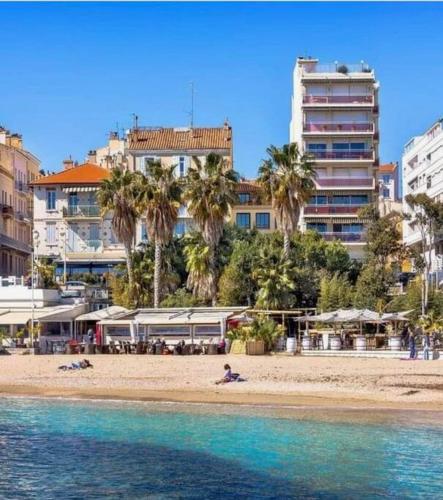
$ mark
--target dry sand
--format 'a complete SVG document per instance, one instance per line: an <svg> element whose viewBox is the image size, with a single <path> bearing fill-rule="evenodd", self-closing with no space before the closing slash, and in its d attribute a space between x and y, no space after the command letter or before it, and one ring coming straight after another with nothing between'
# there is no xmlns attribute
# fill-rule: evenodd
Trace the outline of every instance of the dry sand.
<svg viewBox="0 0 443 500"><path fill-rule="evenodd" d="M56 367L82 358L69 355L37 356L11 355L0 357L0 394L57 397L71 397L140 400L308 406L324 406L338 408L375 408L443 410L443 361L406 361L391 359L338 358L307 357L278 355L257 357L237 355L219 356L178 356L98 355L89 357L95 368L86 370L62 372ZM217 386L213 383L223 375L223 363L229 363L234 371L239 371L248 381Z"/></svg>

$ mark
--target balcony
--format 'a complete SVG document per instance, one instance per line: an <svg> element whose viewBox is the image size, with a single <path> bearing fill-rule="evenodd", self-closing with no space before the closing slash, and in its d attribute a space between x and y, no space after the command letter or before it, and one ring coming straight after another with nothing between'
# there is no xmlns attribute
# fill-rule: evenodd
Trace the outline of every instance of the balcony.
<svg viewBox="0 0 443 500"><path fill-rule="evenodd" d="M1 207L1 213L4 218L12 218L14 214L14 210L12 206L8 205L4 205L2 206Z"/></svg>
<svg viewBox="0 0 443 500"><path fill-rule="evenodd" d="M100 207L96 205L75 205L73 206L63 207L63 216L67 218L100 218Z"/></svg>
<svg viewBox="0 0 443 500"><path fill-rule="evenodd" d="M15 181L15 189L20 192L25 193L28 191L28 187L27 184L22 181Z"/></svg>
<svg viewBox="0 0 443 500"><path fill-rule="evenodd" d="M304 125L304 132L309 133L335 133L344 132L348 133L352 132L357 133L374 133L374 124L367 122L359 122L361 123L353 122L341 123L308 123Z"/></svg>
<svg viewBox="0 0 443 500"><path fill-rule="evenodd" d="M339 240L344 242L351 243L356 242L356 243L365 241L365 233L339 232L321 232L322 237L327 241Z"/></svg>
<svg viewBox="0 0 443 500"><path fill-rule="evenodd" d="M374 154L373 150L324 150L310 151L306 151L313 156L317 160L374 160Z"/></svg>
<svg viewBox="0 0 443 500"><path fill-rule="evenodd" d="M28 244L10 237L4 234L0 233L0 247L5 247L13 249L27 254L31 254L32 250L31 246Z"/></svg>
<svg viewBox="0 0 443 500"><path fill-rule="evenodd" d="M103 250L103 244L102 240L95 240L89 239L87 240L83 240L79 241L74 244L69 244L68 242L66 249L68 253L96 253Z"/></svg>
<svg viewBox="0 0 443 500"><path fill-rule="evenodd" d="M318 177L315 181L317 187L322 188L340 187L343 188L372 188L374 185L374 179L370 177L354 178L346 177L348 178L334 177Z"/></svg>
<svg viewBox="0 0 443 500"><path fill-rule="evenodd" d="M359 210L366 205L350 205L352 204L344 205L328 205L307 205L304 209L304 215L356 215Z"/></svg>
<svg viewBox="0 0 443 500"><path fill-rule="evenodd" d="M303 104L308 105L322 105L320 106L329 105L358 105L373 106L373 95L357 95L353 96L339 95L334 96L316 95L303 95Z"/></svg>
<svg viewBox="0 0 443 500"><path fill-rule="evenodd" d="M319 63L316 61L304 61L310 64L304 64L303 69L304 73L339 73L345 75L349 73L366 73L372 76L373 72L369 65L363 62L350 64L337 62L331 63Z"/></svg>

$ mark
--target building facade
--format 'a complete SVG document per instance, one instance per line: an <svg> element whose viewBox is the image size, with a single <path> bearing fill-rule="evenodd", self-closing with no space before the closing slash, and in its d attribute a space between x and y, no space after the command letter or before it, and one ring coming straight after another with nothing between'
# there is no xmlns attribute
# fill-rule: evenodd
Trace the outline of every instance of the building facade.
<svg viewBox="0 0 443 500"><path fill-rule="evenodd" d="M224 158L229 168L233 168L233 144L232 129L226 122L222 127L210 128L191 128L187 127L175 128L167 128L139 127L131 129L127 135L125 154L128 168L132 171L144 171L147 162L160 159L165 166L176 165L176 177L184 177L193 161L194 156L204 162L206 156L211 153L216 153ZM193 227L192 219L185 206L181 206L179 214L179 219L175 229L176 236L181 236ZM139 239L146 239L146 225L141 221L138 230Z"/></svg>
<svg viewBox="0 0 443 500"><path fill-rule="evenodd" d="M261 232L271 232L277 229L274 211L270 203L265 201L260 188L255 180L241 180L237 186L238 204L233 207L230 221L242 229L255 229Z"/></svg>
<svg viewBox="0 0 443 500"><path fill-rule="evenodd" d="M47 258L56 263L56 274L62 276L66 267L67 278L86 273L104 274L118 263L123 263L125 256L123 246L118 242L111 225L111 213L101 217L96 195L101 182L110 176L109 170L89 163L73 167L72 160L66 160L64 171L37 179L32 184L34 196L34 229L35 233L34 246L37 258Z"/></svg>
<svg viewBox="0 0 443 500"><path fill-rule="evenodd" d="M357 65L333 64L320 64L317 59L298 58L294 69L293 82L292 115L290 126L290 141L298 143L303 153L309 153L314 157L317 176L315 194L304 208L301 219L301 229L315 229L328 240L338 239L344 243L354 258L362 258L365 243L364 226L357 213L360 208L376 201L376 183L375 173L379 163L378 151L379 135L378 120L379 114L378 87L373 70L363 63Z"/></svg>
<svg viewBox="0 0 443 500"><path fill-rule="evenodd" d="M383 216L395 211L395 212L402 213L402 204L399 198L399 184L398 167L397 163L388 163L380 165L380 166L377 172L378 196L380 214Z"/></svg>
<svg viewBox="0 0 443 500"><path fill-rule="evenodd" d="M32 194L27 186L39 175L40 161L31 153L23 148L22 137L18 134L12 134L5 129L0 127L0 276L22 276L28 272L30 256L32 251L31 243L32 227Z"/></svg>
<svg viewBox="0 0 443 500"><path fill-rule="evenodd" d="M402 160L403 212L412 216L411 210L405 200L405 196L424 193L434 200L443 202L443 120L437 120L425 133L410 140L404 148ZM443 277L443 241L441 238L432 249L431 262L431 271L440 281ZM421 240L419 228L414 225L411 220L404 220L403 225L403 241L408 246L418 246Z"/></svg>

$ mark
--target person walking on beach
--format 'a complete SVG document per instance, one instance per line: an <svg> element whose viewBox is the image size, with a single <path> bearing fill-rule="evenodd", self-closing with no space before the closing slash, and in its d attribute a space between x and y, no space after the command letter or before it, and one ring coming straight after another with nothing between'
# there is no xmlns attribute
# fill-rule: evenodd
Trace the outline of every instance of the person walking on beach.
<svg viewBox="0 0 443 500"><path fill-rule="evenodd" d="M427 331L423 337L422 344L423 342L423 359L425 360L429 360L430 347L431 343L430 340L430 336L428 332Z"/></svg>
<svg viewBox="0 0 443 500"><path fill-rule="evenodd" d="M416 359L416 348L415 331L411 330L410 329L409 336L409 346L410 354L409 358L412 359Z"/></svg>

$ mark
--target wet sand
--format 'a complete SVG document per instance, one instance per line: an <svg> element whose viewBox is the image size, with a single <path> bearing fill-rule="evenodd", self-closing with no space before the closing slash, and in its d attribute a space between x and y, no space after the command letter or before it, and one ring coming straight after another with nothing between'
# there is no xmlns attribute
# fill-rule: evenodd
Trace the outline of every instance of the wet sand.
<svg viewBox="0 0 443 500"><path fill-rule="evenodd" d="M217 356L183 356L94 355L89 357L95 368L78 371L59 371L56 367L82 358L68 355L40 356L0 356L0 394L4 395L152 401L165 401L195 403L208 403L308 407L313 408L358 409L371 408L379 410L385 409L443 411L443 361L406 361L391 359L334 358L288 356L247 356L239 355ZM229 362L234 372L240 372L248 381L215 386L215 381L223 375L223 366Z"/></svg>

